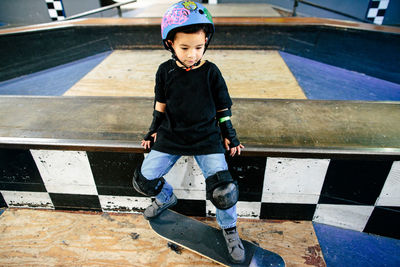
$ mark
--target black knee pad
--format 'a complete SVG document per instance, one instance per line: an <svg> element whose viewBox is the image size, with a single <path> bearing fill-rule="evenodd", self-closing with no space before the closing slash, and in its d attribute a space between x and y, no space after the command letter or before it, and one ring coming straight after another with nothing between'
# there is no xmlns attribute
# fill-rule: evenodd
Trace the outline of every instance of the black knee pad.
<svg viewBox="0 0 400 267"><path fill-rule="evenodd" d="M239 192L237 182L233 180L232 176L230 175L229 171L220 171L206 179L206 188L207 198L219 209L225 210L230 208L236 204L238 200Z"/></svg>
<svg viewBox="0 0 400 267"><path fill-rule="evenodd" d="M132 181L134 189L137 191L142 194L146 196L152 197L158 195L161 191L166 180L162 177L153 180L149 180L145 178L142 174L140 170L140 165L135 171L133 177L133 181Z"/></svg>

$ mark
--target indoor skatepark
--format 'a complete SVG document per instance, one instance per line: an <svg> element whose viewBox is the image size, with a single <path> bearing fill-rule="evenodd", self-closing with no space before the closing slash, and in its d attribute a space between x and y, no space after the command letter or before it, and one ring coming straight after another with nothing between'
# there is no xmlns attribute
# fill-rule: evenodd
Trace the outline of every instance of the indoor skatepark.
<svg viewBox="0 0 400 267"><path fill-rule="evenodd" d="M277 18L259 19L215 18L216 27L220 29L205 57L219 66L234 100L233 117L238 133L246 147L242 157L229 159L230 168L239 182L241 196L238 205L240 236L281 255L289 266L316 266L377 265L376 251L385 255L386 266L395 266L399 263L398 200L399 146L400 92L398 62L399 28L319 19ZM2 206L7 207L1 217L3 254L0 261L5 265L152 266L213 266L212 262L186 250L179 254L168 248L165 241L154 234L139 213L150 203L149 199L139 196L130 186L132 171L143 160L144 152L139 146L140 137L146 132L151 116L154 74L159 64L171 56L159 44L159 19L136 18L132 19L89 19L20 28L0 30L5 65L1 69L1 131ZM212 205L205 199L204 178L191 157L183 157L169 174L180 202L177 211L212 224L215 212ZM377 55L375 50L377 45L383 46ZM342 42L331 42L340 36Z"/></svg>

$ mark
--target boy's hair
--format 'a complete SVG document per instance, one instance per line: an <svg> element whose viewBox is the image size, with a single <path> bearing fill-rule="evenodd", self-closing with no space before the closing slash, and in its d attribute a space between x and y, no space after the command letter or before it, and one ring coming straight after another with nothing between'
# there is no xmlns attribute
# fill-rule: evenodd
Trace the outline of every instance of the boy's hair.
<svg viewBox="0 0 400 267"><path fill-rule="evenodd" d="M174 41L175 37L175 35L179 32L188 33L186 34L195 33L201 30L205 32L205 34L207 38L210 32L210 26L206 24L193 24L195 25L190 25L174 29L169 32L166 39L169 40Z"/></svg>

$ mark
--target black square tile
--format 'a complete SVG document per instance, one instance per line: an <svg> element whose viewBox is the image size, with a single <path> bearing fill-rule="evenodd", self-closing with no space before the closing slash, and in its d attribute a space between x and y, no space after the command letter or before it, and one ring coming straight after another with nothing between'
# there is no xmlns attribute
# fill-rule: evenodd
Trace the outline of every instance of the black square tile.
<svg viewBox="0 0 400 267"><path fill-rule="evenodd" d="M239 190L239 201L257 202L261 202L264 179L265 170L266 166L266 157L252 157L234 156L236 157L225 156L228 164L229 170L234 180L238 180Z"/></svg>
<svg viewBox="0 0 400 267"><path fill-rule="evenodd" d="M83 210L98 211L102 211L101 205L99 199L97 195L85 195L71 194L67 194L49 193L51 199L56 210Z"/></svg>
<svg viewBox="0 0 400 267"><path fill-rule="evenodd" d="M395 238L400 239L400 227L399 229L400 221L400 207L378 207L380 206L374 208L374 210L372 213L364 230L364 232Z"/></svg>
<svg viewBox="0 0 400 267"><path fill-rule="evenodd" d="M7 207L8 206L5 200L4 199L3 195L0 193L0 208L3 207Z"/></svg>
<svg viewBox="0 0 400 267"><path fill-rule="evenodd" d="M178 199L178 204L170 209L173 210L181 214L188 216L198 216L205 217L206 215L206 201L204 200L194 200L182 199Z"/></svg>
<svg viewBox="0 0 400 267"><path fill-rule="evenodd" d="M340 204L363 205L374 205L377 198L380 194L392 165L392 161L367 161L345 160L331 160L327 172L319 201L320 204Z"/></svg>
<svg viewBox="0 0 400 267"><path fill-rule="evenodd" d="M99 196L100 195L132 196L142 196L133 189L132 182L133 174L135 169L142 164L144 158L144 154L128 153L102 152L87 152L87 153Z"/></svg>
<svg viewBox="0 0 400 267"><path fill-rule="evenodd" d="M370 8L378 8L380 3L380 0L372 0L370 3Z"/></svg>
<svg viewBox="0 0 400 267"><path fill-rule="evenodd" d="M281 203L262 203L260 215L260 219L267 219L290 220L312 220L316 209L316 204L303 204Z"/></svg>
<svg viewBox="0 0 400 267"><path fill-rule="evenodd" d="M379 9L377 15L377 16L384 17L386 12L386 9Z"/></svg>
<svg viewBox="0 0 400 267"><path fill-rule="evenodd" d="M18 191L47 192L37 167L33 158L29 150L0 149L0 190Z"/></svg>

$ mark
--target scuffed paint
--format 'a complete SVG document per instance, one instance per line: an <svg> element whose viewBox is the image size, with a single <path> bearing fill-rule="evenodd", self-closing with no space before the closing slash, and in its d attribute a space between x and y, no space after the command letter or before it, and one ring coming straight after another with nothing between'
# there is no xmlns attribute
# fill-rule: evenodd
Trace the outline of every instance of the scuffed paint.
<svg viewBox="0 0 400 267"><path fill-rule="evenodd" d="M99 196L100 203L104 212L108 212L131 213L142 213L145 209L145 208L151 204L151 198L139 197L117 196Z"/></svg>
<svg viewBox="0 0 400 267"><path fill-rule="evenodd" d="M321 247L317 244L318 245L308 247L306 252L305 256L302 256L303 259L305 259L305 264L319 267L324 267L326 266L326 262L325 264L322 254Z"/></svg>
<svg viewBox="0 0 400 267"><path fill-rule="evenodd" d="M54 206L48 193L42 192L28 192L8 191L0 191L8 207L21 208L47 209L54 209Z"/></svg>

